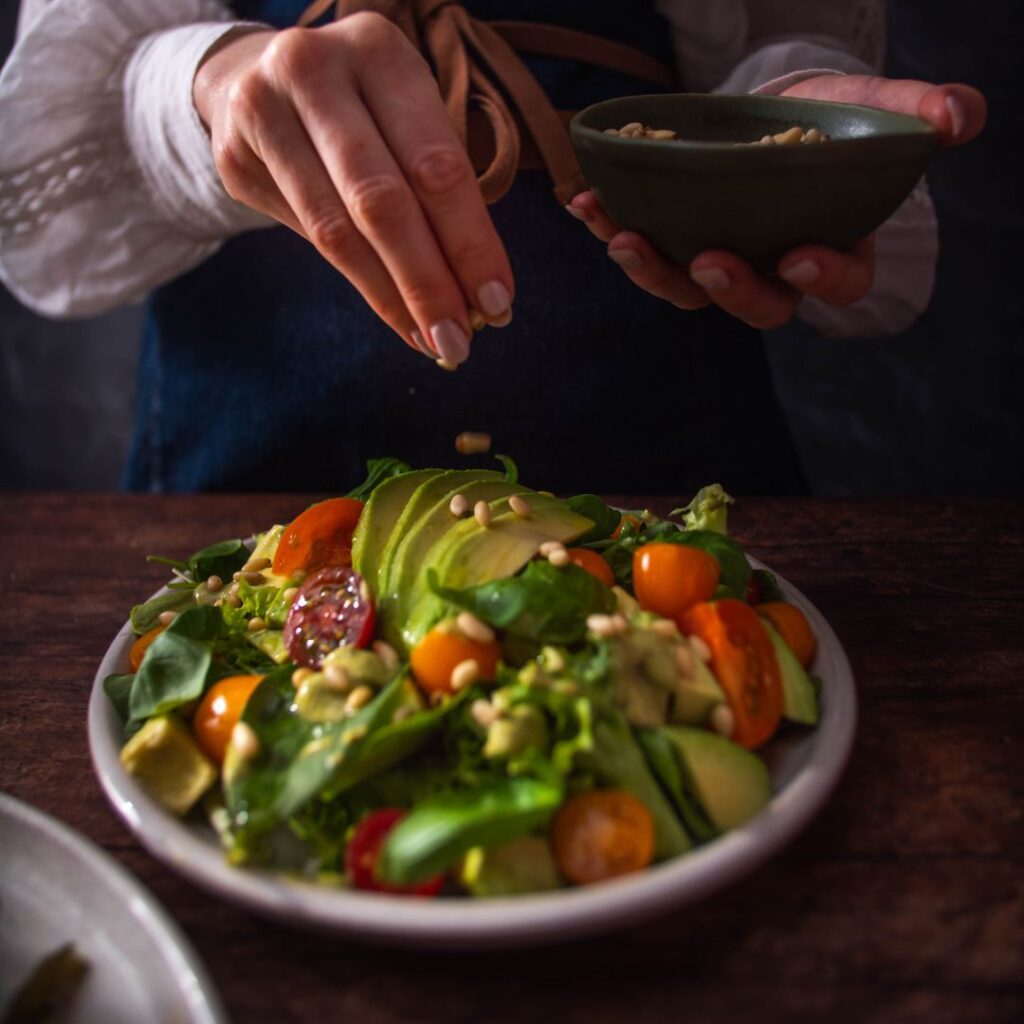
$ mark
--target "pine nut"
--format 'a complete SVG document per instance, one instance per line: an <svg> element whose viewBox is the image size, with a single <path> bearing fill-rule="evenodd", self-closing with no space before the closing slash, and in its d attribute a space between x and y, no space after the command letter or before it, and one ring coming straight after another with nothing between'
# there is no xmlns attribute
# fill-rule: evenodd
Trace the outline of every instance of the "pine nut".
<svg viewBox="0 0 1024 1024"><path fill-rule="evenodd" d="M259 616L255 616L250 619L247 625L247 630L250 632L255 632L267 629L267 624L265 620Z"/></svg>
<svg viewBox="0 0 1024 1024"><path fill-rule="evenodd" d="M591 632L600 637L608 637L614 634L615 628L611 615L596 613L588 616L586 620L587 629Z"/></svg>
<svg viewBox="0 0 1024 1024"><path fill-rule="evenodd" d="M803 134L802 129L797 126L793 126L785 131L774 135L775 143L781 145L792 145L801 141Z"/></svg>
<svg viewBox="0 0 1024 1024"><path fill-rule="evenodd" d="M260 750L259 740L253 729L246 722L237 722L234 726L231 733L231 744L243 759L250 760L257 756Z"/></svg>
<svg viewBox="0 0 1024 1024"><path fill-rule="evenodd" d="M489 452L493 440L489 434L476 432L462 432L455 438L455 450L461 454L475 454Z"/></svg>
<svg viewBox="0 0 1024 1024"><path fill-rule="evenodd" d="M381 640L373 641L372 649L381 659L389 670L393 672L398 666L399 662L399 658L397 653L393 647L385 641Z"/></svg>
<svg viewBox="0 0 1024 1024"><path fill-rule="evenodd" d="M651 129L647 131L647 137L651 139L664 140L674 140L678 138L677 134L675 131L667 129Z"/></svg>
<svg viewBox="0 0 1024 1024"><path fill-rule="evenodd" d="M474 308L469 311L470 326L475 331L479 331L486 327L486 320L481 312Z"/></svg>
<svg viewBox="0 0 1024 1024"><path fill-rule="evenodd" d="M158 616L158 620L162 625L167 626L174 622L178 614L177 612L171 611L163 611Z"/></svg>
<svg viewBox="0 0 1024 1024"><path fill-rule="evenodd" d="M696 635L692 635L688 638L692 652L705 663L710 661L712 657L712 653L706 642L700 637Z"/></svg>
<svg viewBox="0 0 1024 1024"><path fill-rule="evenodd" d="M552 551L548 556L548 560L553 566L561 568L569 564L570 558L568 552L563 546Z"/></svg>
<svg viewBox="0 0 1024 1024"><path fill-rule="evenodd" d="M540 545L538 550L540 555L546 558L554 551L565 548L562 542L553 540L544 542Z"/></svg>
<svg viewBox="0 0 1024 1024"><path fill-rule="evenodd" d="M529 502L524 498L518 495L514 495L509 498L509 506L514 513L519 516L525 518L531 514L532 508Z"/></svg>
<svg viewBox="0 0 1024 1024"><path fill-rule="evenodd" d="M488 528L491 524L491 511L487 502L480 500L474 506L474 517L479 525L483 528Z"/></svg>
<svg viewBox="0 0 1024 1024"><path fill-rule="evenodd" d="M374 697L374 692L369 686L361 685L352 690L345 703L345 710L350 713L358 710L366 705Z"/></svg>
<svg viewBox="0 0 1024 1024"><path fill-rule="evenodd" d="M630 628L629 622L625 616L620 613L616 612L611 617L613 627L617 636L629 632Z"/></svg>
<svg viewBox="0 0 1024 1024"><path fill-rule="evenodd" d="M639 122L630 122L622 127L620 130L620 134L624 134L632 135L640 133L643 129L643 125Z"/></svg>
<svg viewBox="0 0 1024 1024"><path fill-rule="evenodd" d="M223 587L223 581L219 575L212 575L207 579L206 584L207 590L214 593L219 592Z"/></svg>
<svg viewBox="0 0 1024 1024"><path fill-rule="evenodd" d="M323 669L325 683L332 689L345 692L351 689L351 679L349 674L345 667L338 663L328 663Z"/></svg>
<svg viewBox="0 0 1024 1024"><path fill-rule="evenodd" d="M368 730L366 725L358 725L346 729L342 734L342 739L345 744L354 743L364 738L367 734Z"/></svg>
<svg viewBox="0 0 1024 1024"><path fill-rule="evenodd" d="M258 586L265 583L265 576L260 572L254 571L244 572L244 578L247 583L252 586Z"/></svg>
<svg viewBox="0 0 1024 1024"><path fill-rule="evenodd" d="M236 594L229 593L227 596L222 599L223 603L235 608L241 607L242 602L241 601Z"/></svg>
<svg viewBox="0 0 1024 1024"><path fill-rule="evenodd" d="M499 717L499 713L490 702L484 699L477 699L471 704L470 711L472 717L477 724L486 729Z"/></svg>
<svg viewBox="0 0 1024 1024"><path fill-rule="evenodd" d="M617 136L620 134L618 129L614 128L609 128L604 130L604 134L608 134L610 135Z"/></svg>
<svg viewBox="0 0 1024 1024"><path fill-rule="evenodd" d="M288 587L283 592L282 596L285 601L289 603L293 602L298 592L298 587Z"/></svg>
<svg viewBox="0 0 1024 1024"><path fill-rule="evenodd" d="M299 688L310 676L314 675L314 671L307 667L301 667L293 671L290 679L294 687Z"/></svg>
<svg viewBox="0 0 1024 1024"><path fill-rule="evenodd" d="M272 564L271 559L264 557L250 559L243 567L243 571L248 572L258 572L269 568Z"/></svg>
<svg viewBox="0 0 1024 1024"><path fill-rule="evenodd" d="M493 643L495 639L495 633L490 626L468 611L464 611L459 613L456 619L456 624L459 631L467 638L478 643L487 644Z"/></svg>
<svg viewBox="0 0 1024 1024"><path fill-rule="evenodd" d="M450 501L449 509L451 514L457 518L461 518L469 512L470 506L467 498L462 494L455 494Z"/></svg>
<svg viewBox="0 0 1024 1024"><path fill-rule="evenodd" d="M725 704L718 704L712 713L710 723L715 732L727 738L731 737L735 729L735 717L731 709Z"/></svg>
<svg viewBox="0 0 1024 1024"><path fill-rule="evenodd" d="M455 666L451 672L450 681L450 686L453 691L458 691L473 684L479 677L480 671L479 663L474 659L466 659Z"/></svg>
<svg viewBox="0 0 1024 1024"><path fill-rule="evenodd" d="M804 134L802 141L804 143L816 143L822 141L822 136L819 130L815 128L809 128Z"/></svg>
<svg viewBox="0 0 1024 1024"><path fill-rule="evenodd" d="M690 648L685 644L680 644L676 649L676 658L678 667L682 676L688 678L692 676L694 671L694 656Z"/></svg>
<svg viewBox="0 0 1024 1024"><path fill-rule="evenodd" d="M435 365L442 369L450 372L454 372L458 369L458 365L444 358L440 358L435 361Z"/></svg>
<svg viewBox="0 0 1024 1024"><path fill-rule="evenodd" d="M678 630L674 622L670 619L662 618L652 622L650 626L650 630L660 636L667 639L672 639L678 636Z"/></svg>

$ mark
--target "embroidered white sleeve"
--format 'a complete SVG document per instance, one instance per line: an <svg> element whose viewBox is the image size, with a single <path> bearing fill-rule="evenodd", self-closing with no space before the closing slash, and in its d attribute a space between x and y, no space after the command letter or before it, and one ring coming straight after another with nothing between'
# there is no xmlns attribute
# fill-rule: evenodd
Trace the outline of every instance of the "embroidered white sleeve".
<svg viewBox="0 0 1024 1024"><path fill-rule="evenodd" d="M148 290L203 261L231 234L267 222L230 199L218 183L208 140L191 103L191 82L202 55L233 26L228 9L216 0L60 0L24 14L21 36L0 77L0 278L23 303L49 316L88 316L142 297Z"/></svg>

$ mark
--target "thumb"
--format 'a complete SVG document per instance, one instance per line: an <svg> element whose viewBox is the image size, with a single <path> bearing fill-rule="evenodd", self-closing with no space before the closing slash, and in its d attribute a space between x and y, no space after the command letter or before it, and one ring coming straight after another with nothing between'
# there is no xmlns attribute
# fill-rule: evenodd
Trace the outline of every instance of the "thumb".
<svg viewBox="0 0 1024 1024"><path fill-rule="evenodd" d="M960 83L938 85L914 80L901 80L859 75L829 75L812 78L796 84L785 91L784 95L862 105L919 117L929 122L936 129L944 145L958 145L971 140L981 132L987 118L987 105L983 94L973 87Z"/></svg>

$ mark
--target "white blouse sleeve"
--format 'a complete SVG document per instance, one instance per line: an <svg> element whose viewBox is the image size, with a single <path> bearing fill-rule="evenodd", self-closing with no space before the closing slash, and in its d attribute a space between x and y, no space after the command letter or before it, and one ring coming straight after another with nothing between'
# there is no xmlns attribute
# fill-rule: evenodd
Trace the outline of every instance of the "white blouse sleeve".
<svg viewBox="0 0 1024 1024"><path fill-rule="evenodd" d="M271 222L228 197L216 173L209 140L192 104L192 79L203 56L226 32L249 25L232 21L227 7L215 0L33 0L21 11L20 36L0 78L0 279L24 304L48 316L87 316L142 298L149 290L207 259L229 235Z"/></svg>
<svg viewBox="0 0 1024 1024"><path fill-rule="evenodd" d="M659 7L672 26L677 62L686 87L726 93L777 94L800 80L826 74L879 74L883 62L885 39L885 3L875 0L717 0L712 4L697 0L659 0ZM886 336L908 328L926 308L933 292L938 252L937 219L924 177L906 201L876 232L875 283L866 297L841 309L811 298L802 300L797 315L823 334L834 336Z"/></svg>

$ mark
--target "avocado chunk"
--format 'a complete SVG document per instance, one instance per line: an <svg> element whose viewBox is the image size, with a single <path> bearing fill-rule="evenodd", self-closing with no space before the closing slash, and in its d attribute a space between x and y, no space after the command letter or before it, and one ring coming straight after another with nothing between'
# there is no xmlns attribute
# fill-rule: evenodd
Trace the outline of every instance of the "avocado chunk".
<svg viewBox="0 0 1024 1024"><path fill-rule="evenodd" d="M376 588L378 570L383 553L394 528L407 505L409 499L421 485L438 476L443 475L443 471L438 469L427 469L404 473L386 480L374 489L363 510L353 535L352 556L352 567L363 576L370 586Z"/></svg>
<svg viewBox="0 0 1024 1024"><path fill-rule="evenodd" d="M794 653L774 627L767 620L761 619L772 641L781 675L783 688L783 716L792 721L807 725L816 725L819 719L818 702L814 687L806 672Z"/></svg>
<svg viewBox="0 0 1024 1024"><path fill-rule="evenodd" d="M727 702L726 695L715 677L704 661L693 651L691 645L692 670L680 679L674 691L674 701L670 719L674 722L691 725L703 725L708 723L716 706Z"/></svg>
<svg viewBox="0 0 1024 1024"><path fill-rule="evenodd" d="M502 844L489 848L475 847L466 854L459 873L459 882L474 895L481 897L494 897L557 889L562 883L549 842L538 836L523 836Z"/></svg>
<svg viewBox="0 0 1024 1024"><path fill-rule="evenodd" d="M739 826L763 809L771 799L771 781L765 766L758 756L723 737L702 729L669 725L661 731L673 745L689 790L693 793L714 826L723 831Z"/></svg>
<svg viewBox="0 0 1024 1024"><path fill-rule="evenodd" d="M126 771L138 780L159 803L178 815L184 815L217 779L218 770L200 749L185 726L173 716L160 716L151 719L132 737L121 751L120 760Z"/></svg>
<svg viewBox="0 0 1024 1024"><path fill-rule="evenodd" d="M283 664L290 659L290 655L284 643L283 636L283 630L277 629L265 629L246 633L246 640L258 650L265 654L278 665Z"/></svg>
<svg viewBox="0 0 1024 1024"><path fill-rule="evenodd" d="M432 546L411 586L400 595L396 619L401 624L401 638L405 648L412 648L428 630L451 611L451 606L431 592L427 581L430 570L436 571L441 582L448 587L462 588L514 575L538 550L541 543L551 540L569 542L593 527L592 521L573 511L566 502L532 493L529 498L531 513L525 517L508 510L508 497L490 503L491 523L485 528L473 518L460 521Z"/></svg>

